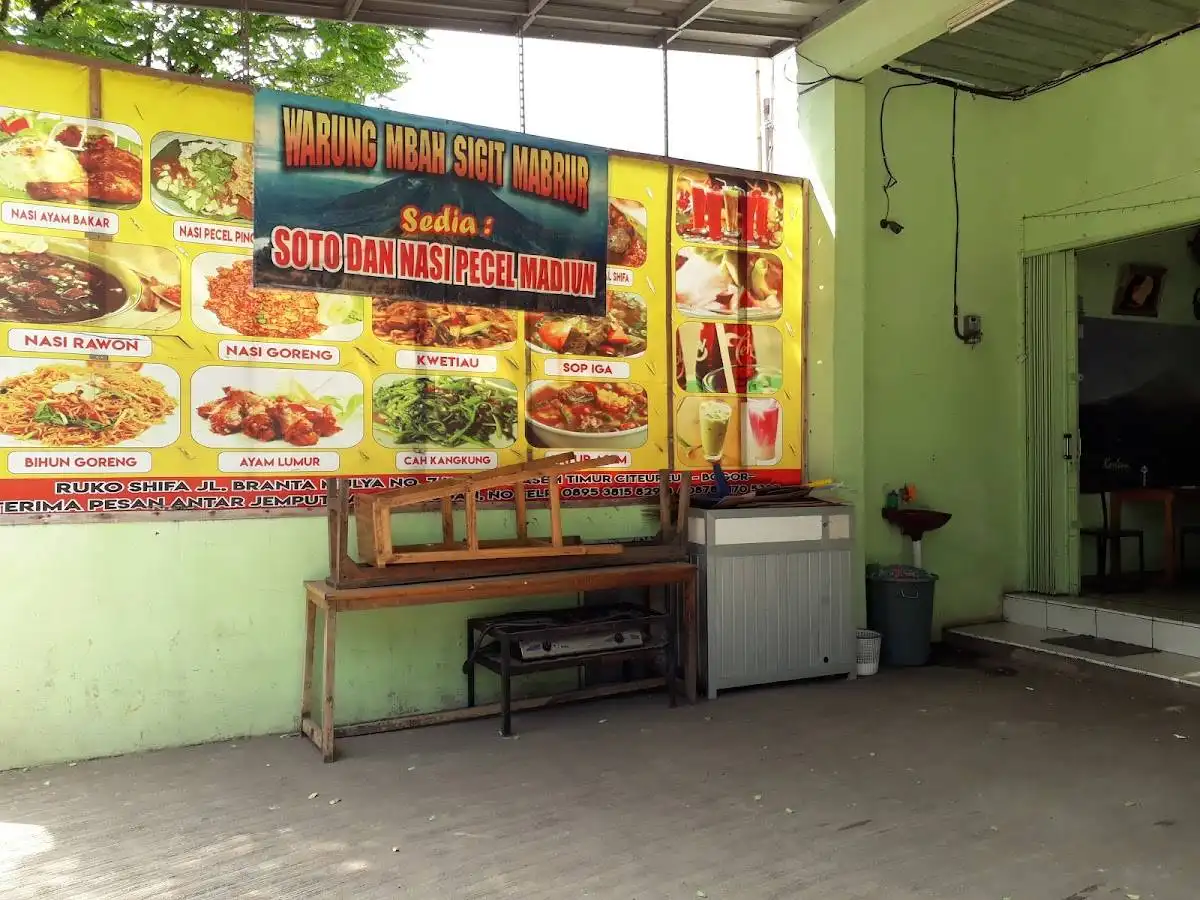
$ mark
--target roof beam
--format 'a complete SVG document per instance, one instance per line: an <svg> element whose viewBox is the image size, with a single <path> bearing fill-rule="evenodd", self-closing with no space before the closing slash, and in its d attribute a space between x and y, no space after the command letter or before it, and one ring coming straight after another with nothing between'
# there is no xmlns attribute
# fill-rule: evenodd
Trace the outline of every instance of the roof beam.
<svg viewBox="0 0 1200 900"><path fill-rule="evenodd" d="M661 29L670 24L670 20L661 14L637 12L599 7L579 6L556 2L552 2L543 7L538 17L541 22L550 20L610 27L614 24L635 27L644 27L650 31Z"/></svg>
<svg viewBox="0 0 1200 900"><path fill-rule="evenodd" d="M796 41L793 39L789 40L782 40L770 46L766 52L767 57L773 59L781 53L790 50L795 47Z"/></svg>
<svg viewBox="0 0 1200 900"><path fill-rule="evenodd" d="M695 19L686 30L693 35L700 33L711 34L721 34L778 39L793 43L799 40L800 29L783 25L726 21L705 17Z"/></svg>
<svg viewBox="0 0 1200 900"><path fill-rule="evenodd" d="M689 0L685 3L621 7L589 4L595 0L448 0L430 3L423 0L159 0L171 5L230 10L248 2L253 11L269 14L355 22L374 25L449 30L479 34L531 37L661 49L670 44L671 49L766 58L794 44L802 33L793 16L737 12L716 7L720 0Z"/></svg>
<svg viewBox="0 0 1200 900"><path fill-rule="evenodd" d="M663 42L664 47L671 43L693 22L715 5L716 0L693 0L690 4L681 12L674 22L674 26L665 36Z"/></svg>
<svg viewBox="0 0 1200 900"><path fill-rule="evenodd" d="M536 18L550 0L529 0L528 9L528 14L519 28L519 34L523 35L533 23Z"/></svg>
<svg viewBox="0 0 1200 900"><path fill-rule="evenodd" d="M862 77L946 33L948 20L977 4L977 0L925 0L920 3L899 3L894 0L844 0L837 7L802 29L798 50L800 54L836 75L847 77Z"/></svg>

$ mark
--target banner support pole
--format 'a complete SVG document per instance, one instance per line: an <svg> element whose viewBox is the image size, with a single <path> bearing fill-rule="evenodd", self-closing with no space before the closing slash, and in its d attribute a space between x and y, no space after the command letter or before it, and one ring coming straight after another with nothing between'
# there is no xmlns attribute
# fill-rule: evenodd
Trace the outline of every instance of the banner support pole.
<svg viewBox="0 0 1200 900"><path fill-rule="evenodd" d="M242 81L247 84L252 84L251 67L251 15L249 9L249 0L243 0L241 8L240 24L243 61Z"/></svg>
<svg viewBox="0 0 1200 900"><path fill-rule="evenodd" d="M519 112L520 131L525 134L527 130L526 124L525 69L525 56L524 35L523 31L518 34L518 90Z"/></svg>
<svg viewBox="0 0 1200 900"><path fill-rule="evenodd" d="M664 156L670 156L669 137L669 91L668 48L665 42L662 49L663 87L663 98Z"/></svg>

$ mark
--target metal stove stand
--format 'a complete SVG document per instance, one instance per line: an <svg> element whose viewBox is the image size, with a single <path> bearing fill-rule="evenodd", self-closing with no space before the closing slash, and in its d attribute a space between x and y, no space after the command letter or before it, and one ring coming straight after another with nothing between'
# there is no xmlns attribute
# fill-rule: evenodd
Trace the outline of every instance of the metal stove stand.
<svg viewBox="0 0 1200 900"><path fill-rule="evenodd" d="M471 649L463 668L467 678L467 706L475 706L475 666L480 665L501 676L502 736L511 736L511 679L517 675L579 667L594 662L629 662L664 655L666 688L670 707L676 705L677 633L675 612L659 612L647 606L630 603L615 603L553 610L524 611L494 616L472 618L467 621L467 646ZM642 630L644 642L634 647L617 647L552 657L525 659L518 654L521 641L557 642L619 631Z"/></svg>

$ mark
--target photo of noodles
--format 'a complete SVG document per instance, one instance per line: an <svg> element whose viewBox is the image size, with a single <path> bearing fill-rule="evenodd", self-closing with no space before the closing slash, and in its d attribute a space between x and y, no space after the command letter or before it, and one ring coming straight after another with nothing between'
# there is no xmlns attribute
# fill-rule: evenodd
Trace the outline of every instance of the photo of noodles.
<svg viewBox="0 0 1200 900"><path fill-rule="evenodd" d="M379 338L393 344L420 347L441 347L472 350L497 348L510 345L515 341L517 329L516 317L510 310L391 299L375 297L373 301L372 331Z"/></svg>
<svg viewBox="0 0 1200 900"><path fill-rule="evenodd" d="M39 365L35 368L0 379L0 434L37 446L93 448L108 447L144 439L139 443L150 445L144 438L150 429L167 424L175 415L179 403L162 381L142 372L140 363L72 363L63 361ZM164 366L147 367L175 374ZM11 360L19 365L26 360ZM173 434L179 434L176 422ZM175 440L172 436L161 445Z"/></svg>
<svg viewBox="0 0 1200 900"><path fill-rule="evenodd" d="M319 339L337 341L353 340L362 334L364 303L360 297L320 294L305 290L258 289L252 286L252 262L249 257L228 253L205 253L197 257L192 268L192 313L196 325L206 332L285 340Z"/></svg>

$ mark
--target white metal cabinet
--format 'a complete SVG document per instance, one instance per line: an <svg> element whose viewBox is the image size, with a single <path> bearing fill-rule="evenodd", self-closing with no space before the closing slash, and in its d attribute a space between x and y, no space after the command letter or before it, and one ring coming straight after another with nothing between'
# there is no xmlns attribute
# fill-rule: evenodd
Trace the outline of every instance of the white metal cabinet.
<svg viewBox="0 0 1200 900"><path fill-rule="evenodd" d="M856 668L853 605L853 510L843 504L745 509L694 509L689 512L689 549L698 564L701 631L701 667L710 700L722 689L841 674L852 675Z"/></svg>

